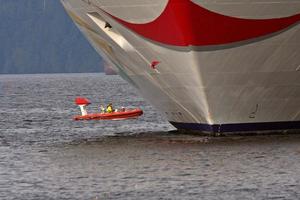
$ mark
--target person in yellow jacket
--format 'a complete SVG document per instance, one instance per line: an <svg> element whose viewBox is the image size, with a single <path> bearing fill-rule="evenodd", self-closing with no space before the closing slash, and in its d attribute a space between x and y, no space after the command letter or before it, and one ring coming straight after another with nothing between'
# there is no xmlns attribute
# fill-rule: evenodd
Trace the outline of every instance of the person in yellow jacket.
<svg viewBox="0 0 300 200"><path fill-rule="evenodd" d="M106 109L107 114L108 113L112 113L114 110L112 104L113 103L109 103Z"/></svg>

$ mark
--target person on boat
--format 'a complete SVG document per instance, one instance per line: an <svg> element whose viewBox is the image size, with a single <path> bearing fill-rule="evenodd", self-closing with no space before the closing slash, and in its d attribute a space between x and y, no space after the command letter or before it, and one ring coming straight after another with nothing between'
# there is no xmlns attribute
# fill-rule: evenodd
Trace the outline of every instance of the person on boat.
<svg viewBox="0 0 300 200"><path fill-rule="evenodd" d="M113 103L109 103L106 109L107 114L108 113L112 113L114 110L112 104Z"/></svg>
<svg viewBox="0 0 300 200"><path fill-rule="evenodd" d="M101 105L100 104L100 109L101 113L105 113L105 108Z"/></svg>

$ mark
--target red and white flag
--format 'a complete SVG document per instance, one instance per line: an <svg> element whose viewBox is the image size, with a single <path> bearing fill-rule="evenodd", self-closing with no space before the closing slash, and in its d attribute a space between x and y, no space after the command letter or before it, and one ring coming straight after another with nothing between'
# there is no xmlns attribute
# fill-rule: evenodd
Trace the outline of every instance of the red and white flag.
<svg viewBox="0 0 300 200"><path fill-rule="evenodd" d="M154 61L152 61L151 64L151 68L157 72L157 73L161 73L157 70L157 67L156 69L157 65L161 62L156 60Z"/></svg>

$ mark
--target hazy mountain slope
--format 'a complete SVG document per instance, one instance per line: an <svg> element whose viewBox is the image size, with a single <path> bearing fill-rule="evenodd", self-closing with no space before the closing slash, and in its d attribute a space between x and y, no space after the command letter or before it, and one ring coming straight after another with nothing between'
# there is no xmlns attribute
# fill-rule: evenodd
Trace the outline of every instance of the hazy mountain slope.
<svg viewBox="0 0 300 200"><path fill-rule="evenodd" d="M0 0L0 73L36 73L59 72L88 72L103 71L102 62L100 58L77 29L64 11L59 0L46 0L46 5L44 8L44 0Z"/></svg>

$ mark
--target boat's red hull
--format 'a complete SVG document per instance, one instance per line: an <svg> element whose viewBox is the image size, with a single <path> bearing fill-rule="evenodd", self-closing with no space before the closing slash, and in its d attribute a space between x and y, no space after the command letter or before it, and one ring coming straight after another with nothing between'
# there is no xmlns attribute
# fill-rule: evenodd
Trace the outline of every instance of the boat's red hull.
<svg viewBox="0 0 300 200"><path fill-rule="evenodd" d="M104 113L98 113L90 114L83 116L74 116L74 120L121 120L126 119L135 118L143 114L143 111L140 109L133 109L131 110L127 110L123 112Z"/></svg>

